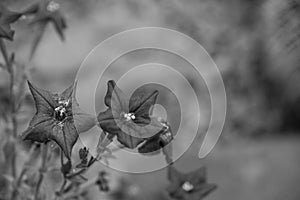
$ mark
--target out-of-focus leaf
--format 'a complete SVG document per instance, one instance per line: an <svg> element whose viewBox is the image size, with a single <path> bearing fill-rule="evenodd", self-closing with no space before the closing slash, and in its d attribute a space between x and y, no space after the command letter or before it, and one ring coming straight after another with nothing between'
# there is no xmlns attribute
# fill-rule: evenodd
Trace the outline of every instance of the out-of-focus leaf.
<svg viewBox="0 0 300 200"><path fill-rule="evenodd" d="M108 192L109 191L109 187L107 177L107 173L105 171L101 171L100 173L99 171L97 182L96 180L96 185L98 186L100 191L104 192Z"/></svg>

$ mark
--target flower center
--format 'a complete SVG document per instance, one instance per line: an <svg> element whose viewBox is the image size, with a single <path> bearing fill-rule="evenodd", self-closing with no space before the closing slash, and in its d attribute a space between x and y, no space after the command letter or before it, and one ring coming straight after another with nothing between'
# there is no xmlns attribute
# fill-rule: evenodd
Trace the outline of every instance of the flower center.
<svg viewBox="0 0 300 200"><path fill-rule="evenodd" d="M182 185L182 189L187 192L189 192L193 190L194 188L193 184L191 184L191 183L187 181L183 183L185 184Z"/></svg>
<svg viewBox="0 0 300 200"><path fill-rule="evenodd" d="M135 117L134 113L123 113L125 112L121 113L121 115L124 119L125 118L126 121L134 120L135 118Z"/></svg>
<svg viewBox="0 0 300 200"><path fill-rule="evenodd" d="M47 8L46 6L47 11L51 12L55 12L55 11L59 10L60 6L57 2L53 1L50 1L47 6Z"/></svg>
<svg viewBox="0 0 300 200"><path fill-rule="evenodd" d="M67 109L66 108L69 104L69 100L65 101L67 100L60 100L58 101L59 105L59 106L55 108L55 118L59 121L63 121L66 117L67 114L66 113Z"/></svg>
<svg viewBox="0 0 300 200"><path fill-rule="evenodd" d="M66 116L66 108L64 106L60 105L60 106L55 108L55 117L58 121L62 121Z"/></svg>

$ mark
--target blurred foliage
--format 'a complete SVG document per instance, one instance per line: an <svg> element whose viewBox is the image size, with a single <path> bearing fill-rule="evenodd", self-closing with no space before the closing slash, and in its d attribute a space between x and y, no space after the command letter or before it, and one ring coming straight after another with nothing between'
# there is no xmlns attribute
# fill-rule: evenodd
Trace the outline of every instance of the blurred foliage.
<svg viewBox="0 0 300 200"><path fill-rule="evenodd" d="M158 19L159 23L154 24L178 30L192 37L205 47L212 56L219 68L223 76L226 88L228 100L228 111L225 132L231 134L257 136L278 133L284 134L291 131L299 132L300 128L299 122L300 118L300 101L299 42L300 24L299 0L230 0L226 1L216 0L189 0L185 1L175 0L152 0L148 1L130 0L119 1L115 0L104 0L97 2L93 0L61 0L62 8L68 11L66 17L77 17L72 20L88 20L90 16L90 10L99 3L102 10L107 9L109 13L111 7L121 6L120 10L109 15L104 21L112 15L120 15L122 19L112 18L108 23L112 23L112 30L101 30L104 35L117 30L115 26L130 28L134 26L144 26L143 20L147 17ZM137 187L133 186L124 180L120 182L120 187L110 195L114 199L139 199ZM10 105L7 86L1 75L0 102L0 117L6 118L4 114ZM11 6L12 10L16 8L23 8L29 3L38 1L24 0L1 0ZM0 196L7 188L7 178L0 176ZM49 77L36 72L37 79L42 81L47 80L53 80ZM59 78L64 80L73 75L60 74ZM132 25L129 21L134 19L143 21ZM27 36L18 40L19 43L26 43ZM131 17L130 19L124 10L128 11ZM32 105L32 99L27 99ZM128 24L122 24L128 20Z"/></svg>

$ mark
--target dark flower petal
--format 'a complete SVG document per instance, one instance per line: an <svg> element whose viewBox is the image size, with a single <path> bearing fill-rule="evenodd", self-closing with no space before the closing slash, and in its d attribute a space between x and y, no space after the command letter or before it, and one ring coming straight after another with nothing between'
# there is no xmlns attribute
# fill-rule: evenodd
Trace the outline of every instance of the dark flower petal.
<svg viewBox="0 0 300 200"><path fill-rule="evenodd" d="M116 135L119 142L128 148L132 149L137 147L145 138L148 138L155 135L159 132L164 128L155 118L151 118L149 124L139 124L134 122L136 121L125 121L118 118L114 118L118 113L117 114L114 110L108 109L104 112L99 113L98 118L99 124L102 129L106 132L113 135Z"/></svg>
<svg viewBox="0 0 300 200"><path fill-rule="evenodd" d="M151 107L155 104L158 94L158 90L157 92L156 90L151 93L139 92L135 92L131 98L130 97L129 106L129 111L135 114L136 117L140 117L142 116L148 118L151 113L150 111Z"/></svg>
<svg viewBox="0 0 300 200"><path fill-rule="evenodd" d="M101 128L107 133L112 135L116 135L119 142L128 148L135 148L147 138L149 138L155 135L164 128L156 119L150 117L150 109L154 104L156 100L158 93L156 90L151 93L146 93L142 91L135 92L129 102L129 101L123 92L119 89L114 81L110 80L107 84L108 89L105 98L105 104L110 108L105 111L98 114L98 121ZM127 113L133 114L135 118L129 119L124 119L123 114L129 114Z"/></svg>
<svg viewBox="0 0 300 200"><path fill-rule="evenodd" d="M138 145L144 141L144 139L142 138L135 137L127 134L121 131L117 134L117 138L120 143L126 147L132 149L136 148ZM125 125L123 128L127 128ZM126 132L129 132L129 128L128 131Z"/></svg>
<svg viewBox="0 0 300 200"><path fill-rule="evenodd" d="M114 115L117 115L117 113L111 109L107 109L105 112L101 112L98 116L98 119L100 127L106 132L114 136L116 135L119 142L128 148L134 148L144 140L141 138L136 138L129 134L127 134L133 131L123 123L122 120L116 118L115 120Z"/></svg>
<svg viewBox="0 0 300 200"><path fill-rule="evenodd" d="M160 151L159 150L163 148L168 144L170 143L173 138L172 133L171 133L169 128L167 127L163 127L163 129L157 133L157 134L152 137L151 136L148 140L147 138L146 141L143 145L138 148L139 153L148 154L148 155L152 155L160 153ZM168 154L168 157L170 153L171 155L171 149L168 148L163 151L163 153ZM171 134L171 138L167 138L168 140L166 141L166 137L165 139L167 133Z"/></svg>
<svg viewBox="0 0 300 200"><path fill-rule="evenodd" d="M40 89L34 86L28 81L29 88L32 94L35 101L37 112L43 113L46 114L52 113L53 109L58 106L58 105L54 98L54 94L51 93L45 90Z"/></svg>
<svg viewBox="0 0 300 200"><path fill-rule="evenodd" d="M51 137L55 123L54 119L48 118L43 119L45 120L41 120L36 124L33 123L38 121L38 117L36 117L31 121L33 121L32 123L25 132L22 133L22 138L25 140L30 140L40 142L48 142L51 138Z"/></svg>
<svg viewBox="0 0 300 200"><path fill-rule="evenodd" d="M118 113L111 109L107 109L106 111L99 113L97 120L98 120L100 126L104 131L110 133L108 134L116 135L120 130L120 126L119 128L116 122L117 120L120 121L120 119L114 117L118 115Z"/></svg>
<svg viewBox="0 0 300 200"><path fill-rule="evenodd" d="M72 149L76 142L78 138L78 133L74 125L71 121L68 120L63 123L63 126L58 126L60 125L55 126L53 130L53 134L51 135L51 139L53 139L60 147L64 153L66 157L70 160L71 158Z"/></svg>
<svg viewBox="0 0 300 200"><path fill-rule="evenodd" d="M116 81L111 80L109 82L108 80L107 87L108 87L107 92L105 98L105 105L120 113L122 112L122 111L127 113L129 110L128 100L125 95L117 86L115 82Z"/></svg>

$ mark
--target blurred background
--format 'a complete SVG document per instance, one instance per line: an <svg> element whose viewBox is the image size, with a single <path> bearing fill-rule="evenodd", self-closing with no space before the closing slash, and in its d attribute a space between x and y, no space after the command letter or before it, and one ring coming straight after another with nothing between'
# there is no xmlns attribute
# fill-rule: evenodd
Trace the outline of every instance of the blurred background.
<svg viewBox="0 0 300 200"><path fill-rule="evenodd" d="M229 200L300 200L299 182L300 146L299 132L300 128L300 46L300 0L187 0L183 1L177 0L63 0L58 2L67 22L66 40L62 43L52 27L48 26L32 62L27 61L30 50L30 45L34 37L34 28L29 28L25 19L16 23L13 27L16 31L15 41L7 45L16 52L16 60L21 63L28 63L32 68L30 77L39 87L55 91L61 91L72 83L78 69L87 54L100 42L112 35L128 29L149 26L155 26L173 29L184 33L196 40L206 49L217 65L223 77L227 95L227 116L223 132L219 141L211 153L203 160L198 159L197 154L210 116L210 106L209 95L203 81L193 75L187 63L181 63L171 56L156 52L146 51L127 56L114 63L112 69L107 74L107 78L119 77L118 67L145 63L149 57L159 60L163 59L174 65L179 63L183 72L198 93L202 110L201 125L198 136L191 147L175 164L181 171L187 172L206 164L208 171L208 182L217 184L219 188L206 199L211 200L216 199ZM96 189L87 194L88 199L137 199L142 200L167 199L161 190L167 186L166 170L161 170L141 175L128 174L110 170L112 190L108 196L104 196ZM4 109L9 102L7 92L8 78L6 72L0 71L0 106ZM98 137L96 129L83 134L84 143L93 146ZM32 1L11 1L6 1L12 10L27 7ZM172 110L172 98L165 94L159 99ZM34 109L25 109L27 116L20 131L28 125L28 120L33 113ZM90 178L101 168L106 168L100 164L89 172ZM92 71L86 77L86 89L89 89L89 78L94 75ZM193 115L194 107L186 107L186 111ZM179 47L193 54L194 52L184 45ZM172 120L172 116L169 116L171 125L176 126L176 120ZM106 56L112 54L115 49L107 49ZM82 98L81 103L83 107L88 107L87 103ZM175 85L184 91L185 86ZM106 85L102 85L102 90L106 91ZM100 105L100 110L106 109ZM141 163L131 163L136 166Z"/></svg>

